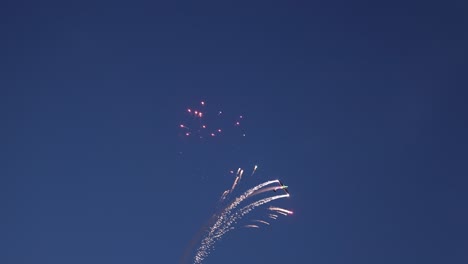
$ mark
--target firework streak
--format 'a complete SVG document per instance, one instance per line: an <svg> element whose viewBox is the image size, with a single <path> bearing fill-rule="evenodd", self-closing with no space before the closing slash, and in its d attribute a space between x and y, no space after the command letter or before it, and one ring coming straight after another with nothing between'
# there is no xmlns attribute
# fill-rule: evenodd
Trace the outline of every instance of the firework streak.
<svg viewBox="0 0 468 264"><path fill-rule="evenodd" d="M202 241L200 246L197 250L194 260L194 264L201 264L214 248L215 243L221 239L227 232L233 229L232 225L236 223L246 215L257 207L275 200L278 199L289 197L289 194L279 195L265 198L251 203L236 211L237 206L248 198L260 193L258 191L267 186L275 183L279 183L279 180L272 180L260 184L248 190L238 197L218 214L215 216L216 220L214 224L210 226L209 231ZM256 225L248 225L244 227L257 228L259 227ZM279 210L271 210L277 212ZM235 182L239 179L236 178ZM231 190L235 187L234 185Z"/></svg>

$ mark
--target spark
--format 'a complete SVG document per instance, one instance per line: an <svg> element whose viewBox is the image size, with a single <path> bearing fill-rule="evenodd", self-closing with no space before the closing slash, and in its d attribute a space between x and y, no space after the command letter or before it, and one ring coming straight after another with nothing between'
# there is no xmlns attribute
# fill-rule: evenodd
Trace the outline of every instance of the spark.
<svg viewBox="0 0 468 264"><path fill-rule="evenodd" d="M251 174L251 178L253 176L256 171L258 166L256 165L255 165L253 170Z"/></svg>
<svg viewBox="0 0 468 264"><path fill-rule="evenodd" d="M259 226L257 225L250 224L248 225L244 225L244 227L249 228L259 228Z"/></svg>
<svg viewBox="0 0 468 264"><path fill-rule="evenodd" d="M230 132L233 126L227 127L223 125L226 123L224 119L229 118L228 124L235 124L235 126L241 126L240 121L242 121L243 115L226 115L222 110L216 109L212 112L207 105L206 101L200 99L197 106L192 105L186 108L186 112L191 118L187 120L182 121L184 127L180 126L181 128L185 128L189 129L192 135L197 137L201 139L207 139L210 137L220 136L224 136L220 134L222 133ZM238 131L236 132L239 137L246 136L242 134L246 131ZM204 130L208 127L213 127L213 130L210 131ZM218 116L216 119L216 115Z"/></svg>

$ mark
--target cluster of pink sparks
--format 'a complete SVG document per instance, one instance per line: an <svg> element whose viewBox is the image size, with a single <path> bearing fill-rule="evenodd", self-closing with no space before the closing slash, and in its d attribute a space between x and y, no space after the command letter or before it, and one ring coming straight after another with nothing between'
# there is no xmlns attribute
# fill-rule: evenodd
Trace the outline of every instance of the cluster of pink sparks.
<svg viewBox="0 0 468 264"><path fill-rule="evenodd" d="M184 135L188 137L191 136L198 136L199 138L210 137L215 137L220 135L223 133L223 129L220 127L212 126L208 123L210 123L206 117L207 116L206 103L205 101L200 101L200 109L191 108L187 108L186 112L191 118L190 125L182 123L178 126L184 130ZM241 122L244 117L240 114L232 123L234 127L241 127ZM223 115L223 111L217 111L217 118ZM245 136L245 133L242 133L242 136Z"/></svg>

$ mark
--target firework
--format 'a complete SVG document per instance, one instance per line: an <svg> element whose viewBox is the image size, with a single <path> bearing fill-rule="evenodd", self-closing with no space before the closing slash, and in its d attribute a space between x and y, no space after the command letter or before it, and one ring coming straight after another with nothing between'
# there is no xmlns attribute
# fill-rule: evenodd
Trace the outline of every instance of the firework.
<svg viewBox="0 0 468 264"><path fill-rule="evenodd" d="M255 200L239 209L238 206L246 200L256 196L257 195L269 191L274 194L274 187L268 186L274 184L279 184L280 180L271 180L262 183L254 187L249 189L240 195L229 204L213 215L212 219L214 219L213 224L208 228L207 233L203 238L195 254L194 260L194 264L201 264L208 256L214 248L215 244L227 233L235 228L234 226L245 216L251 212L256 208L276 200L289 197L289 193L261 198L262 199ZM231 189L225 191L220 200L225 200L230 193L231 195L242 177L243 170L239 168L237 171L235 179ZM277 207L269 207L269 210L275 212L275 213L286 214L291 211ZM250 228L259 228L259 226L254 224L248 224L243 227ZM253 220L253 221L267 225L271 225L267 221L261 220ZM279 216L275 214L268 214L268 217L275 219ZM258 166L255 166L251 175L253 175Z"/></svg>
<svg viewBox="0 0 468 264"><path fill-rule="evenodd" d="M245 136L245 132L239 121L245 119L242 115L234 117L228 114L224 114L221 110L214 111L210 108L206 101L202 101L196 106L187 108L185 122L179 125L180 128L186 130L182 133L187 136L200 138L201 139L213 138L222 134L225 132L232 134L236 134L239 136ZM232 125L225 125L230 124Z"/></svg>

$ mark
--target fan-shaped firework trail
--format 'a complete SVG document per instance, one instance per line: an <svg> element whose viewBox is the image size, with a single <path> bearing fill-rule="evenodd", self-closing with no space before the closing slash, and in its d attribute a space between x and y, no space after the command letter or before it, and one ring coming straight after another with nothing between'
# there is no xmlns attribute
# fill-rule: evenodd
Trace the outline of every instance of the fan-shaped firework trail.
<svg viewBox="0 0 468 264"><path fill-rule="evenodd" d="M268 197L252 203L242 208L229 219L226 224L227 226L228 227L235 223L247 214L257 207L272 201L278 199L289 197L289 194L285 194L283 195L277 195L272 197Z"/></svg>
<svg viewBox="0 0 468 264"><path fill-rule="evenodd" d="M200 246L197 251L194 260L194 264L200 264L208 256L214 245L223 235L231 229L231 225L237 220L244 215L251 211L256 206L248 205L247 207L252 208L239 216L236 214L233 216L231 216L232 211L243 201L254 194L258 190L264 187L274 183L279 183L279 180L272 180L260 184L248 190L238 197L228 206L221 212L217 218L217 220L209 229L209 231L202 241ZM287 197L290 195L280 195L276 196L263 199L257 202L263 201L266 199L271 199L258 205L257 206L265 203L279 198ZM244 206L243 211L246 211L245 208Z"/></svg>
<svg viewBox="0 0 468 264"><path fill-rule="evenodd" d="M271 197L265 198L263 199L246 206L238 211L233 215L226 219L222 227L216 230L214 235L213 237L218 239L215 242L221 238L224 234L233 229L232 225L236 223L244 216L250 212L255 208L264 204L272 201L277 199L289 197L289 193L284 195L279 195Z"/></svg>

